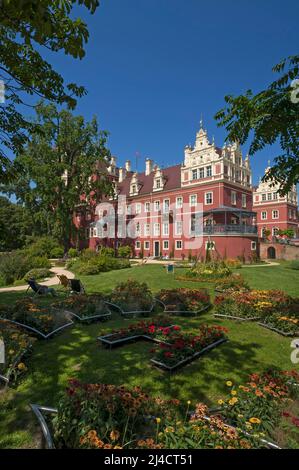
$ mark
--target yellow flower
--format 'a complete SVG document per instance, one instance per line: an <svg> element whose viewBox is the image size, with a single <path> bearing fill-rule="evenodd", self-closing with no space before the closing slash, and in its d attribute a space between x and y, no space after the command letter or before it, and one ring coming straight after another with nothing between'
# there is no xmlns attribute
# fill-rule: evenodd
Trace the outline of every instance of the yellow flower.
<svg viewBox="0 0 299 470"><path fill-rule="evenodd" d="M228 387L232 387L232 385L233 385L231 381L227 381L226 384Z"/></svg>
<svg viewBox="0 0 299 470"><path fill-rule="evenodd" d="M188 399L187 404L190 405L191 403L190 399L189 401Z"/></svg>
<svg viewBox="0 0 299 470"><path fill-rule="evenodd" d="M120 433L117 431L111 431L110 435L110 439L113 441L117 441L119 439Z"/></svg>
<svg viewBox="0 0 299 470"><path fill-rule="evenodd" d="M219 401L218 399L218 404L221 405L225 404L224 403L224 402L221 398Z"/></svg>
<svg viewBox="0 0 299 470"><path fill-rule="evenodd" d="M231 391L231 395L237 395L237 391L233 390Z"/></svg>
<svg viewBox="0 0 299 470"><path fill-rule="evenodd" d="M160 418L156 418L156 423L159 424L160 424L161 420Z"/></svg>
<svg viewBox="0 0 299 470"><path fill-rule="evenodd" d="M261 422L262 421L258 418L253 417L249 419L249 422L253 424L260 424Z"/></svg>
<svg viewBox="0 0 299 470"><path fill-rule="evenodd" d="M229 400L229 404L232 405L233 405L238 402L238 398L234 397L233 398Z"/></svg>
<svg viewBox="0 0 299 470"><path fill-rule="evenodd" d="M20 371L26 370L27 369L24 363L19 363L18 366L17 366Z"/></svg>

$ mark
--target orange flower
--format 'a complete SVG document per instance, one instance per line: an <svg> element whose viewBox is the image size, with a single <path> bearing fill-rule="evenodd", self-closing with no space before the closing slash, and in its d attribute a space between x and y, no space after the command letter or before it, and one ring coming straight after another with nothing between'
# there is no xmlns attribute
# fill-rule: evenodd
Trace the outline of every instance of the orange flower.
<svg viewBox="0 0 299 470"><path fill-rule="evenodd" d="M121 434L117 431L111 431L110 436L111 440L113 441L117 441L119 439L120 435Z"/></svg>

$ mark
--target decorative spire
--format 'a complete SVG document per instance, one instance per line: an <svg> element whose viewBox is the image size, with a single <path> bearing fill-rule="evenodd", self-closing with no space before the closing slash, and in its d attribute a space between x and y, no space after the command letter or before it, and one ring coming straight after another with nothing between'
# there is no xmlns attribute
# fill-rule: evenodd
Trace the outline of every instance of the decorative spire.
<svg viewBox="0 0 299 470"><path fill-rule="evenodd" d="M203 129L203 114L201 113L200 125L200 129Z"/></svg>

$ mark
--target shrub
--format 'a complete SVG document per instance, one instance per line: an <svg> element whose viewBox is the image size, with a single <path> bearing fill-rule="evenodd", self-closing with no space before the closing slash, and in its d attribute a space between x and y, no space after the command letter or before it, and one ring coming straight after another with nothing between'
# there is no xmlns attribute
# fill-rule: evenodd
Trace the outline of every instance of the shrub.
<svg viewBox="0 0 299 470"><path fill-rule="evenodd" d="M229 292L244 290L249 290L249 286L241 274L232 274L232 275L221 279L217 282L216 286L216 290L222 291Z"/></svg>
<svg viewBox="0 0 299 470"><path fill-rule="evenodd" d="M78 250L74 248L70 248L68 252L68 256L71 258L75 258L79 256L79 254Z"/></svg>
<svg viewBox="0 0 299 470"><path fill-rule="evenodd" d="M186 272L186 276L192 278L212 279L224 277L231 275L231 271L229 267L222 261L210 261L202 263L197 263L193 268Z"/></svg>
<svg viewBox="0 0 299 470"><path fill-rule="evenodd" d="M290 263L289 267L294 270L299 270L299 260L294 260Z"/></svg>
<svg viewBox="0 0 299 470"><path fill-rule="evenodd" d="M96 254L90 258L81 258L76 261L71 263L72 269L78 272L78 274L85 275L91 275L98 274L102 272L107 272L112 270L116 270L130 267L129 260L125 259L119 259L109 256L104 256L100 254Z"/></svg>
<svg viewBox="0 0 299 470"><path fill-rule="evenodd" d="M101 247L100 251L99 249L99 254L102 256L107 256L114 257L115 255L115 250L113 248L107 247Z"/></svg>
<svg viewBox="0 0 299 470"><path fill-rule="evenodd" d="M54 274L48 269L44 268L37 268L29 271L25 274L24 279L26 281L30 279L31 278L38 280L39 279L43 279L49 277Z"/></svg>
<svg viewBox="0 0 299 470"><path fill-rule="evenodd" d="M118 248L118 256L122 258L129 258L131 255L131 251L132 251L130 246L126 245Z"/></svg>
<svg viewBox="0 0 299 470"><path fill-rule="evenodd" d="M44 256L33 256L28 258L31 265L31 267L30 269L38 268L42 268L49 269L51 266L51 264L49 260Z"/></svg>
<svg viewBox="0 0 299 470"><path fill-rule="evenodd" d="M56 247L52 249L50 253L50 258L60 259L61 258L64 256L64 252L63 248L59 247Z"/></svg>
<svg viewBox="0 0 299 470"><path fill-rule="evenodd" d="M178 288L176 289L162 290L157 294L157 298L165 305L165 311L188 312L197 312L210 303L210 298L208 293L206 289L196 289Z"/></svg>
<svg viewBox="0 0 299 470"><path fill-rule="evenodd" d="M113 291L111 295L111 302L119 306L122 310L126 312L135 311L149 311L152 306L154 301L153 296L147 284L145 283L141 283L133 279L129 279L128 281L118 284Z"/></svg>
<svg viewBox="0 0 299 470"><path fill-rule="evenodd" d="M227 259L225 262L226 266L228 266L230 268L238 269L242 267L242 264L240 260L236 259Z"/></svg>
<svg viewBox="0 0 299 470"><path fill-rule="evenodd" d="M51 255L51 251L56 248L61 248L57 240L52 237L45 236L43 237L39 237L41 238L31 240L30 245L26 246L25 251L31 256L40 256L45 257L43 256L50 257Z"/></svg>
<svg viewBox="0 0 299 470"><path fill-rule="evenodd" d="M83 260L89 260L98 256L98 253L95 251L89 248L83 249L80 255L80 259Z"/></svg>
<svg viewBox="0 0 299 470"><path fill-rule="evenodd" d="M11 284L18 280L23 279L26 273L32 269L37 268L44 268L48 269L52 266L46 257L29 256L27 252L22 250L0 256L0 275L5 285Z"/></svg>

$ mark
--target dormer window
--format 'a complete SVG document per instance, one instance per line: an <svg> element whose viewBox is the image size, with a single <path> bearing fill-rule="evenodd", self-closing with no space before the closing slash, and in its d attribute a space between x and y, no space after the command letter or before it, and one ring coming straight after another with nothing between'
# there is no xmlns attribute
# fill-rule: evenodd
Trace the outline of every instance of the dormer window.
<svg viewBox="0 0 299 470"><path fill-rule="evenodd" d="M161 188L161 179L157 179L156 182L156 188L159 189Z"/></svg>

